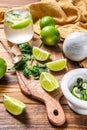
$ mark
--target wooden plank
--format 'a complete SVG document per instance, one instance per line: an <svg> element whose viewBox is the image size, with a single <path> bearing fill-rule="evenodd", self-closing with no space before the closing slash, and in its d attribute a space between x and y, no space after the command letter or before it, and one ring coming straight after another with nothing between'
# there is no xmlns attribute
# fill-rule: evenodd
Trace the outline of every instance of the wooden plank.
<svg viewBox="0 0 87 130"><path fill-rule="evenodd" d="M4 24L0 24L0 29L3 29L4 28Z"/></svg>
<svg viewBox="0 0 87 130"><path fill-rule="evenodd" d="M3 94L7 94L9 96L13 96L18 99L24 102L25 103L34 104L32 103L37 104L42 104L44 103L37 101L39 100L31 99L30 97L26 96L21 92L19 88L19 84L17 82L17 85L14 81L14 83L9 83L10 84L6 83L8 84L4 83L6 84L2 84L2 82L0 82L0 102L3 102ZM60 102L62 105L67 104L66 99L63 97L65 96L61 97ZM57 100L58 100L57 96L58 98L58 94L53 94L52 97L53 97ZM13 80L11 81L13 82ZM4 81L5 83L5 80Z"/></svg>
<svg viewBox="0 0 87 130"><path fill-rule="evenodd" d="M0 7L5 7L5 8L9 7L7 8L11 7L22 6L32 3L40 1L41 0L14 0L16 1L10 0L0 0Z"/></svg>
<svg viewBox="0 0 87 130"><path fill-rule="evenodd" d="M18 116L13 116L7 112L3 104L0 104L0 130L30 130L28 129L33 130L45 130L43 129L50 130L78 130L76 129L81 130L85 130L87 129L86 116L81 116L73 112L69 109L67 105L64 105L63 107L65 111L67 120L67 124L65 124L61 127L56 127L52 125L51 124L48 120L46 113L46 109L45 109L44 105L31 105L27 104L27 106L26 110L22 115Z"/></svg>

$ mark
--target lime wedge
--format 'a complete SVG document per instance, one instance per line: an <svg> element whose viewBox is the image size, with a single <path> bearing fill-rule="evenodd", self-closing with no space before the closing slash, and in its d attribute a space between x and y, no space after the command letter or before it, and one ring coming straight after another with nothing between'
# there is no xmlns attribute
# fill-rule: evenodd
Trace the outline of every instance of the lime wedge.
<svg viewBox="0 0 87 130"><path fill-rule="evenodd" d="M24 103L12 97L5 95L4 96L4 105L8 112L9 112L14 115L18 115L22 114L22 113L25 109L26 107Z"/></svg>
<svg viewBox="0 0 87 130"><path fill-rule="evenodd" d="M7 67L7 65L4 59L2 58L0 58L0 78L2 78L5 74Z"/></svg>
<svg viewBox="0 0 87 130"><path fill-rule="evenodd" d="M59 84L55 77L51 74L46 72L42 72L40 76L40 81L41 85L45 91L46 89L47 92L51 92L55 90L59 87Z"/></svg>
<svg viewBox="0 0 87 130"><path fill-rule="evenodd" d="M24 20L16 22L18 23L13 23L11 26L11 28L16 29L21 29L26 27L30 24L31 20L30 19L26 19Z"/></svg>
<svg viewBox="0 0 87 130"><path fill-rule="evenodd" d="M62 70L66 67L67 63L67 60L65 59L61 59L59 60L54 61L50 62L49 62L46 64L48 68L49 69L53 71L58 71Z"/></svg>
<svg viewBox="0 0 87 130"><path fill-rule="evenodd" d="M39 61L44 61L48 59L49 58L51 54L37 47L33 47L33 56Z"/></svg>

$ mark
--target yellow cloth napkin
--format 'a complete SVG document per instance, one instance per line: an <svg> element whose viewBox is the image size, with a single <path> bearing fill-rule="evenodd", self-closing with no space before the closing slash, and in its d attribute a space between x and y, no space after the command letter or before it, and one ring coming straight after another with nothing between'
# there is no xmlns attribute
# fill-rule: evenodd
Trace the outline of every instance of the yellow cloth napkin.
<svg viewBox="0 0 87 130"><path fill-rule="evenodd" d="M38 2L27 5L30 9L30 11L32 15L34 22L34 28L35 32L39 34L40 30L39 26L39 22L40 18L43 18L41 17L49 15L53 17L54 17L56 24L56 26L60 32L61 36L61 41L63 41L66 37L66 36L72 32L78 31L82 32L86 32L87 34L87 0L40 0L42 1ZM0 11L0 21L2 24L4 13L5 12L2 8ZM79 64L82 65L80 66L87 67L87 59L83 61Z"/></svg>
<svg viewBox="0 0 87 130"><path fill-rule="evenodd" d="M41 0L41 2L38 2L30 5L30 10L32 14L34 21L35 22L36 22L42 17L46 15L50 15L50 16L54 17L54 18L56 22L57 27L61 34L61 39L67 38L65 37L72 32L76 31L80 31L87 32L87 5L86 0L59 0L58 2L55 0ZM39 33L39 27L34 28L36 29L35 31Z"/></svg>
<svg viewBox="0 0 87 130"><path fill-rule="evenodd" d="M5 10L5 8L1 8L0 11L0 23L3 23L4 16Z"/></svg>

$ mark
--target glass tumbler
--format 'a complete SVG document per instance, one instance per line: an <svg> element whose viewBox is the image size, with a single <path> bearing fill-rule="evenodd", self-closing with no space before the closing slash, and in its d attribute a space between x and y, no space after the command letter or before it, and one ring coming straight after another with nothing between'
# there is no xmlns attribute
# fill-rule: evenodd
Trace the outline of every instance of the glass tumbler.
<svg viewBox="0 0 87 130"><path fill-rule="evenodd" d="M16 44L20 44L26 42L27 42L32 39L34 33L33 28L33 22L31 14L29 10L29 8L22 8L18 7L20 8L13 8L6 11L4 18L4 30L7 40L11 42L12 43Z"/></svg>

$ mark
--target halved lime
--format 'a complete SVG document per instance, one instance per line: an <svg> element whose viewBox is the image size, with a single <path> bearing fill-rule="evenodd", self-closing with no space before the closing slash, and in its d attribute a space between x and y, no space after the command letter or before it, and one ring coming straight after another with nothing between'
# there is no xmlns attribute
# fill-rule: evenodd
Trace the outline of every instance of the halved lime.
<svg viewBox="0 0 87 130"><path fill-rule="evenodd" d="M61 60L57 60L49 62L46 64L48 68L49 69L53 71L58 71L62 70L66 67L67 63L67 60L65 59L59 59Z"/></svg>
<svg viewBox="0 0 87 130"><path fill-rule="evenodd" d="M4 76L7 69L7 65L5 60L2 58L0 58L0 78L2 78Z"/></svg>
<svg viewBox="0 0 87 130"><path fill-rule="evenodd" d="M44 89L48 92L51 92L55 90L59 87L59 84L55 77L51 74L46 72L42 72L40 76L40 81L41 85L43 88Z"/></svg>
<svg viewBox="0 0 87 130"><path fill-rule="evenodd" d="M26 107L26 105L22 102L12 97L5 95L4 96L4 105L8 112L9 112L14 115L18 115L22 114Z"/></svg>
<svg viewBox="0 0 87 130"><path fill-rule="evenodd" d="M51 54L50 53L46 51L41 49L42 48L34 47L33 48L33 56L39 61L43 61L47 60L50 56Z"/></svg>
<svg viewBox="0 0 87 130"><path fill-rule="evenodd" d="M30 24L31 20L29 19L25 19L21 21L19 21L16 23L14 22L11 26L11 28L16 29L21 29L26 27Z"/></svg>

